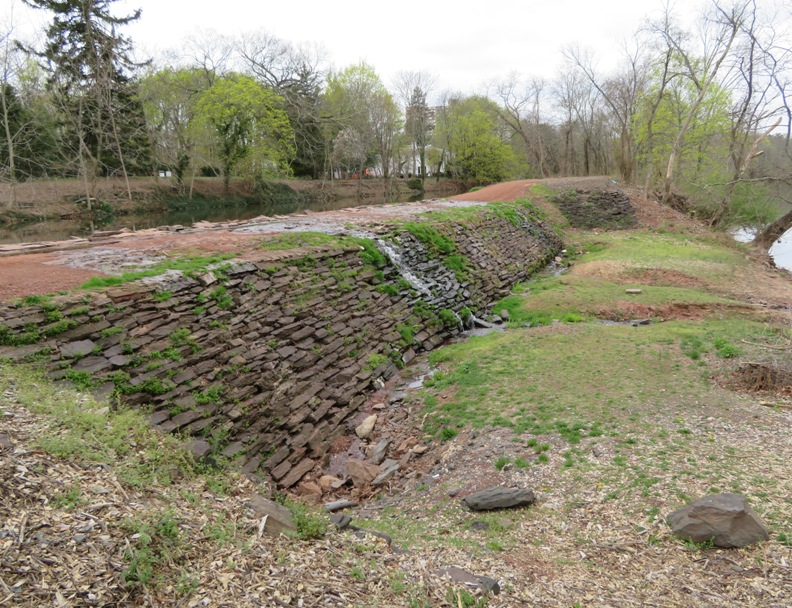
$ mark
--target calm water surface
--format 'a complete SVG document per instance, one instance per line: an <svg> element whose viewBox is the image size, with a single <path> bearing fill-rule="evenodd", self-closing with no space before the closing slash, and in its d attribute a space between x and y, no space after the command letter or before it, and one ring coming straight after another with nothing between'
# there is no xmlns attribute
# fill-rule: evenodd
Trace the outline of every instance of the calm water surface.
<svg viewBox="0 0 792 608"><path fill-rule="evenodd" d="M127 215L109 218L105 221L90 223L68 220L56 220L25 224L11 228L0 227L0 244L46 241L66 240L73 236L82 237L90 235L94 230L114 230L124 228L135 230L171 225L180 225L189 226L198 221L218 222L250 219L262 215L287 215L306 210L319 211L328 211L367 205L383 205L389 203L419 200L414 197L405 197L388 199L368 197L364 198L343 198L330 201L305 203L248 205L235 207L220 207L204 206L186 210L135 215Z"/></svg>
<svg viewBox="0 0 792 608"><path fill-rule="evenodd" d="M792 272L792 229L790 229L770 248L769 253L778 267ZM744 242L749 242L754 238L755 230L747 228L738 228L732 231L732 234L737 241Z"/></svg>

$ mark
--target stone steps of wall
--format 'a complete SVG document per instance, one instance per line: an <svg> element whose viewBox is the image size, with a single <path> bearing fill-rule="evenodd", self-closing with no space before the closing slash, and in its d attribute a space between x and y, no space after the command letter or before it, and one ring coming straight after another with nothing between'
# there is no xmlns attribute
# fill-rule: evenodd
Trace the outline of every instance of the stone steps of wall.
<svg viewBox="0 0 792 608"><path fill-rule="evenodd" d="M429 298L402 288L395 296L377 290L383 279L395 285L402 276L393 264L379 271L365 266L357 249L312 251L306 255L263 252L260 259L234 264L219 274L208 272L194 278L173 275L84 295L56 296L45 309L38 305L0 308L0 326L7 340L22 339L26 332L39 332L42 338L34 345L0 346L0 357L23 359L46 351L53 379L85 377L101 392L118 391L129 404L154 406L150 422L163 431L218 438L218 452L235 459L245 471L267 474L282 487L291 487L315 467L325 463L334 442L346 433L366 396L422 351L433 350L460 330L439 323L434 315L444 308L458 312L467 306L480 316L515 283L528 277L560 250L560 242L547 227L527 221L522 227L485 212L470 225L448 223L439 227L455 240L458 254L470 265L462 280L439 259L434 259L414 236L403 231L397 235L408 265L432 287ZM412 324L416 342L404 345L399 327ZM416 300L423 299L433 314L416 313ZM65 332L53 334L63 320L71 321ZM162 292L171 293L163 302L157 299Z"/></svg>

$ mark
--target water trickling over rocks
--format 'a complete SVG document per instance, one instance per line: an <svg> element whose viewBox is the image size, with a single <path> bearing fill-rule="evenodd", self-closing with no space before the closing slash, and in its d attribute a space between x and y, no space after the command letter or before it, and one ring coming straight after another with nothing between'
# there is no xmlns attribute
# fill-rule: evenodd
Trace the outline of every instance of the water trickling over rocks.
<svg viewBox="0 0 792 608"><path fill-rule="evenodd" d="M332 444L355 429L353 422L368 394L423 351L432 350L461 332L461 316L488 317L490 307L517 282L526 279L552 259L562 247L559 239L527 209L505 216L483 209L460 220L433 221L434 228L454 244L454 263L433 251L413 233L403 227L379 236L378 246L388 259L379 269L365 262L358 245L263 252L257 258L190 278L179 273L90 294L57 296L47 302L28 306L0 305L0 358L44 360L53 379L66 379L100 393L115 393L127 403L151 407L151 423L163 431L205 437L224 456L236 460L244 471L267 475L281 487L293 487L306 473L326 463Z"/></svg>

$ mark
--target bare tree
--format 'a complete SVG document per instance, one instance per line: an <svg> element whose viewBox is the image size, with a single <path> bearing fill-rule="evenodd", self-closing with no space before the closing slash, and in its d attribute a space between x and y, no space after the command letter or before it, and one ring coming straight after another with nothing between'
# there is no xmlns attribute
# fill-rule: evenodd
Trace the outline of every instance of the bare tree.
<svg viewBox="0 0 792 608"><path fill-rule="evenodd" d="M77 142L77 157L86 188L86 201L90 209L95 181L100 169L109 172L114 169L108 161L117 162L127 185L127 194L131 197L125 153L135 135L128 129L122 134L120 121L133 115L130 106L134 103L128 74L139 66L131 60L132 41L118 32L118 28L140 19L140 9L121 17L112 14L111 5L118 0L23 0L28 6L52 12L52 21L46 32L47 39L42 50L26 49L45 61L49 74L48 83L60 103L64 119L69 125Z"/></svg>
<svg viewBox="0 0 792 608"><path fill-rule="evenodd" d="M181 58L183 63L201 70L207 83L206 88L210 87L216 80L228 74L231 70L234 49L231 40L215 31L210 29L198 29L184 40Z"/></svg>
<svg viewBox="0 0 792 608"><path fill-rule="evenodd" d="M564 70L553 85L553 94L558 106L563 112L561 116L560 127L563 152L562 151L561 173L568 176L576 173L577 159L575 142L576 122L575 110L579 76L574 70Z"/></svg>
<svg viewBox="0 0 792 608"><path fill-rule="evenodd" d="M610 163L607 150L611 136L607 123L607 116L603 111L599 92L590 79L577 70L568 70L563 73L559 82L556 86L556 95L566 114L562 123L565 173L573 175L580 174L587 175L610 172Z"/></svg>
<svg viewBox="0 0 792 608"><path fill-rule="evenodd" d="M242 35L234 44L235 51L244 66L258 81L274 90L284 98L294 133L297 152L295 163L295 174L309 174L314 178L318 178L322 165L325 140L323 136L323 102L321 91L328 75L325 49L319 44L295 44L281 39L265 31L258 31Z"/></svg>
<svg viewBox="0 0 792 608"><path fill-rule="evenodd" d="M654 71L659 75L654 82L648 85L642 99L644 106L644 114L645 136L642 142L644 155L646 159L644 186L644 196L648 196L652 186L652 182L655 172L655 118L665 96L667 87L676 75L672 70L672 62L674 55L674 48L666 44L657 59L651 60L646 69ZM667 10L664 15L664 29L670 28L670 14ZM644 42L649 45L649 41Z"/></svg>
<svg viewBox="0 0 792 608"><path fill-rule="evenodd" d="M734 43L742 29L746 18L751 0L744 0L740 3L726 9L716 3L713 15L706 19L702 34L703 53L697 57L687 46L684 34L672 26L670 20L666 20L658 33L665 41L668 47L673 49L684 68L685 76L692 81L697 91L697 95L690 105L683 123L677 133L670 151L663 184L662 198L664 202L669 202L679 156L689 129L711 87L719 75L721 68L728 57Z"/></svg>
<svg viewBox="0 0 792 608"><path fill-rule="evenodd" d="M779 115L773 123L767 126L767 121L772 119L780 110L775 93L775 70L779 67L777 62L765 61L758 38L760 28L757 22L757 9L755 3L745 21L744 27L745 42L736 49L735 81L730 88L741 95L733 109L729 138L729 157L732 169L732 175L720 204L710 221L711 225L719 223L727 213L736 187L741 181L746 173L752 160L762 152L759 148L762 141L780 125L783 117ZM773 40L767 40L766 45L773 46Z"/></svg>
<svg viewBox="0 0 792 608"><path fill-rule="evenodd" d="M541 102L544 96L547 83L542 79L536 78L523 82L517 73L511 73L507 78L495 83L492 88L500 104L499 114L501 118L515 136L522 140L529 163L541 178L547 177L549 172L546 166L546 148L542 133L542 127Z"/></svg>
<svg viewBox="0 0 792 608"><path fill-rule="evenodd" d="M17 198L16 192L17 178L17 172L15 160L16 141L20 131L19 121L13 119L19 114L18 99L13 90L12 83L17 71L18 61L18 50L12 39L14 28L12 18L8 24L4 24L0 32L0 108L5 148L5 155L7 159L7 166L3 168L3 173L7 172L10 185L10 196L6 204L7 209L16 208Z"/></svg>
<svg viewBox="0 0 792 608"><path fill-rule="evenodd" d="M636 43L632 49L625 45L624 50L625 65L623 69L610 78L605 78L597 74L593 59L590 55L578 48L567 48L564 53L567 60L579 70L597 91L605 105L609 108L612 116L618 126L619 138L619 174L625 183L632 183L635 169L635 146L634 119L641 96L647 84L647 73L643 46Z"/></svg>

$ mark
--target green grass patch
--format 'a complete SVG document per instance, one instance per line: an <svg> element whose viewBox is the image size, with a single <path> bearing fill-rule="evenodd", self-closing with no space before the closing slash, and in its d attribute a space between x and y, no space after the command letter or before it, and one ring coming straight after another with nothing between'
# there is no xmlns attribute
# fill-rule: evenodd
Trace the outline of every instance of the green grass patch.
<svg viewBox="0 0 792 608"><path fill-rule="evenodd" d="M428 251L436 256L446 256L450 255L456 251L456 245L452 239L439 232L434 226L427 222L407 222L402 225L403 229L412 235L427 248Z"/></svg>
<svg viewBox="0 0 792 608"><path fill-rule="evenodd" d="M298 249L308 247L324 247L329 248L342 246L346 243L342 237L334 236L319 232L297 232L293 233L284 234L263 240L259 248L265 250L283 250Z"/></svg>
<svg viewBox="0 0 792 608"><path fill-rule="evenodd" d="M104 403L66 387L57 387L43 379L40 372L33 367L0 365L0 385L16 385L18 401L32 412L50 417L53 423L35 440L38 447L54 455L79 461L103 462L116 468L121 480L127 485L143 488L155 482L166 482L175 473L190 476L196 474L187 451L177 439L157 432L150 428L145 412L120 406L108 411ZM84 382L90 384L90 377L79 375Z"/></svg>
<svg viewBox="0 0 792 608"><path fill-rule="evenodd" d="M361 256L365 264L380 268L384 267L387 263L387 259L377 248L373 240L365 238L352 237L331 235L319 232L300 232L281 235L264 240L259 248L266 250L281 250L298 249L308 247L337 248L348 248L354 245L362 247Z"/></svg>
<svg viewBox="0 0 792 608"><path fill-rule="evenodd" d="M425 430L443 439L463 428L505 427L517 434L558 436L570 445L611 432L618 426L628 426L633 422L625 414L635 401L663 402L667 398L668 378L675 377L675 387L684 387L688 393L697 396L709 390L709 379L694 367L685 364L686 356L680 345L702 340L712 344L712 335L732 343L744 338L759 339L766 330L762 324L741 320L675 321L643 327L639 338L634 327L577 323L562 331L538 334L526 329L479 337L435 351L430 356L430 362L441 369L425 383Z"/></svg>
<svg viewBox="0 0 792 608"><path fill-rule="evenodd" d="M373 371L383 365L389 361L388 357L382 354L376 353L372 353L367 357L366 362L364 366L364 370L369 371Z"/></svg>
<svg viewBox="0 0 792 608"><path fill-rule="evenodd" d="M510 323L519 327L529 322L532 326L548 324L554 319L572 323L580 322L598 315L613 316L623 315L620 308L634 302L649 306L660 306L671 303L710 304L733 304L732 300L700 289L660 286L645 286L633 284L623 284L596 278L575 276L561 276L534 281L520 285L513 293L494 305L493 309L496 313L503 309L508 310ZM632 296L625 293L627 287L637 287L642 289L640 296Z"/></svg>
<svg viewBox="0 0 792 608"><path fill-rule="evenodd" d="M749 263L736 247L731 247L707 238L673 234L660 235L643 231L601 233L593 237L584 237L575 247L589 251L580 257L580 262L591 262L609 260L617 260L622 264L638 268L644 268L673 270L696 276L701 279L728 280L733 274L734 268L747 265ZM597 250L591 248L593 244L598 244L601 249Z"/></svg>

